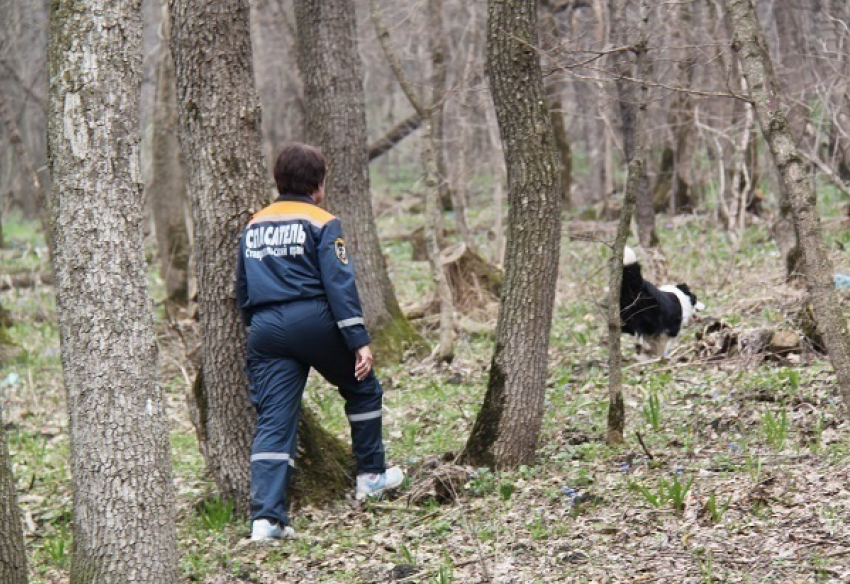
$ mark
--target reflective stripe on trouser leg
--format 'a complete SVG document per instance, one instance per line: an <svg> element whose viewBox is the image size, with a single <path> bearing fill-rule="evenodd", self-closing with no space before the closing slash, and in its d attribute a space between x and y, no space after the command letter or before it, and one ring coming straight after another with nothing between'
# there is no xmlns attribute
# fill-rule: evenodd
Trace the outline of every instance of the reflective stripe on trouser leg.
<svg viewBox="0 0 850 584"><path fill-rule="evenodd" d="M379 382L374 374L370 374L367 378L358 384L361 391L343 391L343 396L346 400L345 410L351 427L352 449L356 459L357 473L379 473L385 471L385 454L382 437L382 394Z"/></svg>
<svg viewBox="0 0 850 584"><path fill-rule="evenodd" d="M287 489L293 473L293 462L297 445L297 430L300 413L300 402L309 369L304 365L292 359L282 358L265 359L249 354L248 367L251 384L251 398L257 410L257 424L251 452L251 519L268 518L287 525Z"/></svg>
<svg viewBox="0 0 850 584"><path fill-rule="evenodd" d="M289 459L289 455L282 453L260 453L252 456L250 465L251 475L251 510L253 519L262 517L272 519L284 524L289 523L286 511L287 499L286 494L294 469L293 461ZM277 456L263 456L266 454L273 454Z"/></svg>

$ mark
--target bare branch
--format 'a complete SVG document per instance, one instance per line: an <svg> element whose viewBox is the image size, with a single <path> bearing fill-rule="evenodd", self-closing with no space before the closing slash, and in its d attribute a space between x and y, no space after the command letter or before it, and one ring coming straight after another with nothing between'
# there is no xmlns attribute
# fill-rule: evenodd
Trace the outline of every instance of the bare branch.
<svg viewBox="0 0 850 584"><path fill-rule="evenodd" d="M380 157L386 153L408 136L421 127L422 119L418 113L413 113L408 117L395 125L382 136L373 142L368 148L368 156L370 162Z"/></svg>
<svg viewBox="0 0 850 584"><path fill-rule="evenodd" d="M377 36L380 42L382 49L393 72L402 89L413 107L421 118L427 117L429 113L422 100L415 90L409 78L404 71L397 54L392 45L389 30L383 18L383 14L378 0L370 0L370 12Z"/></svg>

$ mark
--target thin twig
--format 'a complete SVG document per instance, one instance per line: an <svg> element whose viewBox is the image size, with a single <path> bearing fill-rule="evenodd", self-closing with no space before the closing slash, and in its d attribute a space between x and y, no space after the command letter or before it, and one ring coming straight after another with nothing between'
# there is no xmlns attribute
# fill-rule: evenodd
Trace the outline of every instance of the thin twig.
<svg viewBox="0 0 850 584"><path fill-rule="evenodd" d="M644 452L650 460L654 460L654 457L645 444L641 435L640 432L636 432L636 436L639 443Z"/></svg>

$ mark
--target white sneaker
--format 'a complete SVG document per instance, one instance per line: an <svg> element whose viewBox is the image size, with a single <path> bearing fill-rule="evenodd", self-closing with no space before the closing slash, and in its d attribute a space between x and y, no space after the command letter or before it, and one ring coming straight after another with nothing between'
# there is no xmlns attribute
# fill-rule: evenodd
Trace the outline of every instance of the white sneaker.
<svg viewBox="0 0 850 584"><path fill-rule="evenodd" d="M356 500L363 500L368 497L375 497L380 495L386 491L394 489L401 485L404 479L404 474L400 467L395 466L387 469L384 473L376 474L361 474L357 476L356 483L356 491L355 496Z"/></svg>
<svg viewBox="0 0 850 584"><path fill-rule="evenodd" d="M295 530L291 527L287 525L282 526L276 522L274 523L266 519L262 519L253 520L251 541L267 541L279 539L288 539L295 538Z"/></svg>

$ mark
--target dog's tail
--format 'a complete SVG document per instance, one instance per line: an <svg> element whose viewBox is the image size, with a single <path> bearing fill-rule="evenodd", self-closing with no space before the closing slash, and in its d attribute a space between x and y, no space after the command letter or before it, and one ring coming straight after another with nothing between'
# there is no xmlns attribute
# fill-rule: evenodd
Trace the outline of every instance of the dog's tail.
<svg viewBox="0 0 850 584"><path fill-rule="evenodd" d="M636 254L632 248L626 245L624 249L623 260L623 266L629 266L638 263Z"/></svg>
<svg viewBox="0 0 850 584"><path fill-rule="evenodd" d="M621 301L628 305L635 301L643 285L643 278L641 272L641 266L633 249L627 246L624 249L622 286L621 291Z"/></svg>

